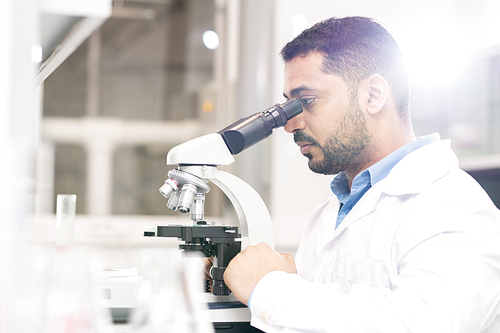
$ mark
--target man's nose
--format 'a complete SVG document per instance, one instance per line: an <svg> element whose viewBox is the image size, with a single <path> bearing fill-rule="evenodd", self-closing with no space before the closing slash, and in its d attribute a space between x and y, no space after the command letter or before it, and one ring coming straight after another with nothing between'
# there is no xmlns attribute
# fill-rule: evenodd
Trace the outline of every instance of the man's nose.
<svg viewBox="0 0 500 333"><path fill-rule="evenodd" d="M303 118L303 114L300 114L294 117L295 118L290 119L284 127L285 131L289 133L293 133L298 130L303 130L305 126L305 123Z"/></svg>

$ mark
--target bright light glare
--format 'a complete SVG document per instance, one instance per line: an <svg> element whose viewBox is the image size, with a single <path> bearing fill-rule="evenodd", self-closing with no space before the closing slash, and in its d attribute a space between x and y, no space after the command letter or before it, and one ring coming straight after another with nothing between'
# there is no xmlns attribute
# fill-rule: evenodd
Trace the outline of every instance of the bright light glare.
<svg viewBox="0 0 500 333"><path fill-rule="evenodd" d="M35 63L39 63L42 61L43 57L43 53L41 45L33 45L31 49L31 61Z"/></svg>
<svg viewBox="0 0 500 333"><path fill-rule="evenodd" d="M206 47L211 50L213 50L217 48L219 44L219 39L218 34L211 30L208 30L203 33L203 42Z"/></svg>
<svg viewBox="0 0 500 333"><path fill-rule="evenodd" d="M307 28L307 20L305 16L301 14L297 14L299 15L295 15L292 19L292 24L293 34L294 36L298 36L301 32Z"/></svg>
<svg viewBox="0 0 500 333"><path fill-rule="evenodd" d="M400 34L400 46L405 56L408 71L411 79L419 82L428 86L435 86L446 85L454 81L461 73L468 61L469 57L469 49L460 33L460 30L451 17L442 16L438 17L422 17L417 25L409 26L405 32Z"/></svg>

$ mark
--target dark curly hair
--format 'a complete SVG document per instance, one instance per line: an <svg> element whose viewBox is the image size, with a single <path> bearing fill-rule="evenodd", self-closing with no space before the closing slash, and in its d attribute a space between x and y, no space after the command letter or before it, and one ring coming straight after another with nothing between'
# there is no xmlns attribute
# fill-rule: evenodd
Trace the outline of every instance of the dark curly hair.
<svg viewBox="0 0 500 333"><path fill-rule="evenodd" d="M407 118L409 114L409 81L402 54L396 42L386 29L372 19L363 17L352 17L338 18L334 17L318 23L303 32L287 44L281 51L282 59L287 62L299 56L306 56L312 52L318 52L324 55L323 69L325 73L339 75L348 83L351 90L356 89L360 81L374 74L378 74L384 77L389 83L398 112L401 118Z"/></svg>

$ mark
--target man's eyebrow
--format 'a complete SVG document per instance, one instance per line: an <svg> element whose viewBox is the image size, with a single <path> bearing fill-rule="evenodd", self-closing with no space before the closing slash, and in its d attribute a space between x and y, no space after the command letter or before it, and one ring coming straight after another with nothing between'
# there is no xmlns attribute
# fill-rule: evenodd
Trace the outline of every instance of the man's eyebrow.
<svg viewBox="0 0 500 333"><path fill-rule="evenodd" d="M303 91L307 91L312 90L312 89L306 86L299 86L291 91L291 95L292 97L297 95L298 94ZM283 95L286 99L290 99L289 98L284 92Z"/></svg>

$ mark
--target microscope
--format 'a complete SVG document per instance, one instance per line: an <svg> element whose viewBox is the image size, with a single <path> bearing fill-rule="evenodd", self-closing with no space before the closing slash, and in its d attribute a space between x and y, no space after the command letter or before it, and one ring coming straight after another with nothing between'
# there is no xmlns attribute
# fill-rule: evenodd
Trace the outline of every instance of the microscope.
<svg viewBox="0 0 500 333"><path fill-rule="evenodd" d="M274 129L284 126L289 120L302 112L301 102L294 99L281 104L277 104L266 110L241 119L216 133L205 135L186 142L171 149L167 156L167 165L176 165L177 169L169 170L168 178L159 190L162 195L168 198L167 207L172 210L190 214L192 225L169 225L144 228L144 236L157 237L176 237L182 242L179 246L180 250L187 252L201 252L204 257L213 257L213 266L211 270L212 284L210 289L212 298L207 302L214 325L216 331L230 332L235 331L241 332L252 331L237 327L240 323L249 322L249 311L242 303L238 302L224 282L223 276L226 268L233 257L249 245L265 242L274 249L274 243L271 219L266 206L259 194L247 183L233 175L216 168L234 163L233 155L237 154L271 135ZM210 182L219 187L229 199L235 210L238 220L238 226L219 225L204 221L204 206L206 194L210 191Z"/></svg>

